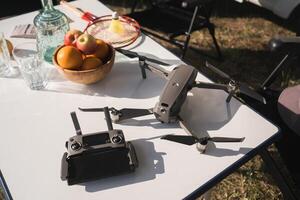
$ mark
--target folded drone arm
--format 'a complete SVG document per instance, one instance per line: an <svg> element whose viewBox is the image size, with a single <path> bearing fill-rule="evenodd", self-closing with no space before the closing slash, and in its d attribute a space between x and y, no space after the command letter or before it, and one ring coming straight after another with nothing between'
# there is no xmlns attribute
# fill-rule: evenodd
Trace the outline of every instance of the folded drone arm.
<svg viewBox="0 0 300 200"><path fill-rule="evenodd" d="M111 118L114 123L120 122L120 121L137 117L153 114L153 109L143 109L129 108L125 108L118 110L112 107L107 109L111 112ZM104 109L102 108L79 108L79 110L86 112L104 112Z"/></svg>
<svg viewBox="0 0 300 200"><path fill-rule="evenodd" d="M112 118L114 122L124 121L122 120L124 120L133 118L148 115L153 114L153 109L141 109L129 108L125 108L120 110L116 113L112 112Z"/></svg>
<svg viewBox="0 0 300 200"><path fill-rule="evenodd" d="M168 79L169 73L169 71L168 71L163 68L159 66L157 66L147 63L146 62L144 66L145 68L146 69L156 74L162 78L167 79Z"/></svg>
<svg viewBox="0 0 300 200"><path fill-rule="evenodd" d="M228 91L228 85L224 84L210 83L196 81L195 84L192 85L192 87L202 88L213 89L217 89L221 90Z"/></svg>
<svg viewBox="0 0 300 200"><path fill-rule="evenodd" d="M196 135L193 130L190 129L187 125L185 121L179 116L178 118L179 120L179 124L182 129L187 133L193 136L195 136Z"/></svg>
<svg viewBox="0 0 300 200"><path fill-rule="evenodd" d="M261 103L265 104L266 102L265 98L250 87L249 86L248 84L242 82L238 82L231 78L230 76L214 66L207 62L206 62L205 66L223 78L227 79L229 81L227 85L226 84L227 88L223 85L221 84L209 84L211 83L205 84L203 83L199 86L197 87L207 88L218 89L222 89L228 92L229 94L228 99L227 97L226 102L230 102L232 96L239 93L243 94L252 98L256 100L261 102Z"/></svg>
<svg viewBox="0 0 300 200"><path fill-rule="evenodd" d="M146 69L157 74L158 75L163 78L167 78L169 74L169 71L166 70L159 66L159 65L168 66L170 65L166 63L157 59L150 58L142 55L140 55L136 52L135 52L128 50L116 48L116 51L130 58L138 58L139 60L139 65L141 69L143 79L147 78L146 77L146 73L145 69Z"/></svg>
<svg viewBox="0 0 300 200"><path fill-rule="evenodd" d="M300 37L273 37L269 42L269 47L271 51L276 51L280 49L286 49L293 52L289 52L292 53L299 54L300 50Z"/></svg>

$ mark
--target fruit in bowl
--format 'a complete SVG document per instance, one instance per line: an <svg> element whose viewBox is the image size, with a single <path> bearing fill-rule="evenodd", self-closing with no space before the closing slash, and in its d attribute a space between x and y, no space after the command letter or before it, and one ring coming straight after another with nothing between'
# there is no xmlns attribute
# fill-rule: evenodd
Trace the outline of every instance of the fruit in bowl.
<svg viewBox="0 0 300 200"><path fill-rule="evenodd" d="M83 56L81 52L76 48L72 46L64 46L58 51L56 56L56 60L59 65L60 66L65 69L78 69L82 66L83 62Z"/></svg>
<svg viewBox="0 0 300 200"><path fill-rule="evenodd" d="M99 66L103 64L103 63L99 58L95 57L86 57L83 61L83 63L81 67L80 66L80 70L88 70L95 69Z"/></svg>
<svg viewBox="0 0 300 200"><path fill-rule="evenodd" d="M76 42L78 37L84 33L79 30L73 29L72 29L70 30L65 34L64 39L64 44L67 45L72 45L76 47Z"/></svg>
<svg viewBox="0 0 300 200"><path fill-rule="evenodd" d="M7 45L8 51L10 55L11 56L12 56L12 52L14 47L13 46L12 42L10 40L6 39L5 40ZM2 49L0 49L0 53L2 53Z"/></svg>
<svg viewBox="0 0 300 200"><path fill-rule="evenodd" d="M80 50L85 54L89 54L95 52L95 51L97 47L96 39L91 35L86 33L79 36L76 41L76 47Z"/></svg>
<svg viewBox="0 0 300 200"><path fill-rule="evenodd" d="M107 44L102 40L98 39L96 39L96 43L97 45L95 51L91 54L87 55L90 56L100 58L102 60L104 60L106 56L109 52L109 48Z"/></svg>
<svg viewBox="0 0 300 200"><path fill-rule="evenodd" d="M70 37L70 34L81 33L74 29L73 32L69 33L69 36L65 36L65 40L63 45L59 46L54 53L53 58L53 62L56 67L60 73L64 75L64 77L71 81L78 83L85 84L91 84L101 80L110 72L114 63L115 53L114 48L110 45L101 40L97 39L90 35L85 33L75 36L73 41L73 37Z"/></svg>

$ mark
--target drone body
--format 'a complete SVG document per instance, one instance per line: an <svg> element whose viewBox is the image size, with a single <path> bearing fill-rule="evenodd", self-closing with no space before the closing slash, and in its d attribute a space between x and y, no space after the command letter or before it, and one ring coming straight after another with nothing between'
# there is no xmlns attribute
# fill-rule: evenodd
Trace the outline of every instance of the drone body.
<svg viewBox="0 0 300 200"><path fill-rule="evenodd" d="M153 114L157 120L163 123L183 122L179 114L182 106L186 99L188 93L193 87L202 88L223 90L229 93L227 100L228 104L231 98L231 97L237 93L243 93L259 101L263 101L264 99L242 83L239 84L223 72L208 64L205 66L229 80L229 83L225 84L220 84L200 82L196 81L198 71L192 66L182 64L175 67L172 71L168 71L157 65L169 65L160 61L142 56L134 52L122 49L115 49L119 52L131 58L139 58L139 64L144 80L146 77L146 69L166 79L167 81L161 93L158 101L153 108L147 109L126 108L118 110L114 108L108 108L111 112L113 122L117 123L127 119ZM196 144L198 151L202 153L204 152L208 141L217 142L242 142L244 138L211 138L207 137L201 138L197 138L192 136L168 135L165 137L160 138L184 144L186 144L184 140L182 143L182 138L189 138L186 140L193 140L192 144ZM103 112L103 109L99 108L79 108L83 111L98 112Z"/></svg>
<svg viewBox="0 0 300 200"><path fill-rule="evenodd" d="M229 81L227 84L222 84L208 83L196 81L198 71L193 66L181 64L175 67L172 71L168 71L158 65L169 66L166 63L140 55L138 53L122 49L115 49L119 52L131 58L139 58L139 66L141 69L143 79L146 79L146 69L167 80L167 81L160 95L159 100L155 105L153 109L136 109L132 109L131 114L129 109L117 112L113 112L114 118L113 116L114 122L117 122L126 119L145 115L145 114L154 114L157 120L163 123L171 123L180 120L180 115L179 117L180 110L187 96L187 94L193 87L211 89L215 89L227 91L229 93L226 102L229 103L233 95L240 93L245 94L261 102L265 102L264 98L255 92L248 88L246 84L237 82L220 70L208 63L205 66Z"/></svg>
<svg viewBox="0 0 300 200"><path fill-rule="evenodd" d="M190 86L193 84L197 75L197 71L193 67L186 65L180 65L170 72L168 77L168 81L164 87L160 96L159 100L156 104L153 110L155 117L160 121L166 123L174 122L178 120L178 117L181 107L185 100L188 92L191 88Z"/></svg>

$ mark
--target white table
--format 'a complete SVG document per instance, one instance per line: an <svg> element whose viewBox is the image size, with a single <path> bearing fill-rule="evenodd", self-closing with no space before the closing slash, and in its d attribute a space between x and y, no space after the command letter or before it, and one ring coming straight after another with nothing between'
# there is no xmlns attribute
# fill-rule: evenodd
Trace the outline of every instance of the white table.
<svg viewBox="0 0 300 200"><path fill-rule="evenodd" d="M228 105L224 102L228 94L222 91L202 89L193 89L183 106L181 114L191 128L200 135L239 137L247 138L241 143L223 143L209 144L206 154L199 154L195 146L187 146L163 140L158 137L168 134L187 134L176 124L159 124L152 115L133 119L113 127L123 130L127 141L131 140L136 149L140 165L134 173L100 180L84 184L69 186L64 182L60 180L60 169L61 157L66 150L64 146L66 140L75 134L74 129L69 112L76 111L84 133L107 130L103 113L81 113L76 107L102 107L106 106L120 108L126 107L141 108L153 107L158 98L165 81L153 74L148 73L148 78L143 80L136 60L131 60L118 54L112 71L106 79L95 85L85 86L72 83L64 79L54 70L52 80L45 91L33 91L26 86L21 78L0 78L0 167L10 192L14 199L52 199L181 199L187 197L193 198L204 192L244 163L257 153L259 149L271 143L280 130L265 119L252 110L235 99ZM173 64L181 62L177 57L146 36L137 47L138 41L132 45L134 51L142 52ZM31 23L37 12L35 12L0 21L0 30L8 36L15 25L23 23ZM99 16L112 12L96 0L80 0L72 3ZM87 23L66 10L62 9L74 22L70 27L83 29ZM197 80L210 81L199 73ZM25 41L21 39L13 39L14 45Z"/></svg>

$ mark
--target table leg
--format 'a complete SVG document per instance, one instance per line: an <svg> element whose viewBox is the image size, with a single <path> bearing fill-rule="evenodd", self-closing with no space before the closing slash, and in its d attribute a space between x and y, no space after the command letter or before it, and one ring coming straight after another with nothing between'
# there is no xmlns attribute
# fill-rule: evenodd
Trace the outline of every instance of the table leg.
<svg viewBox="0 0 300 200"><path fill-rule="evenodd" d="M13 199L10 193L6 183L2 174L1 169L0 171L0 199L3 198L6 200L11 200ZM2 195L1 193L2 191ZM3 195L5 196L2 196Z"/></svg>
<svg viewBox="0 0 300 200"><path fill-rule="evenodd" d="M269 153L267 149L262 149L262 150L260 153L261 158L262 158L270 172L272 176L275 180L282 193L283 193L284 199L293 200L297 200L297 198L294 193L287 181L285 176L284 176L274 160L273 159Z"/></svg>

